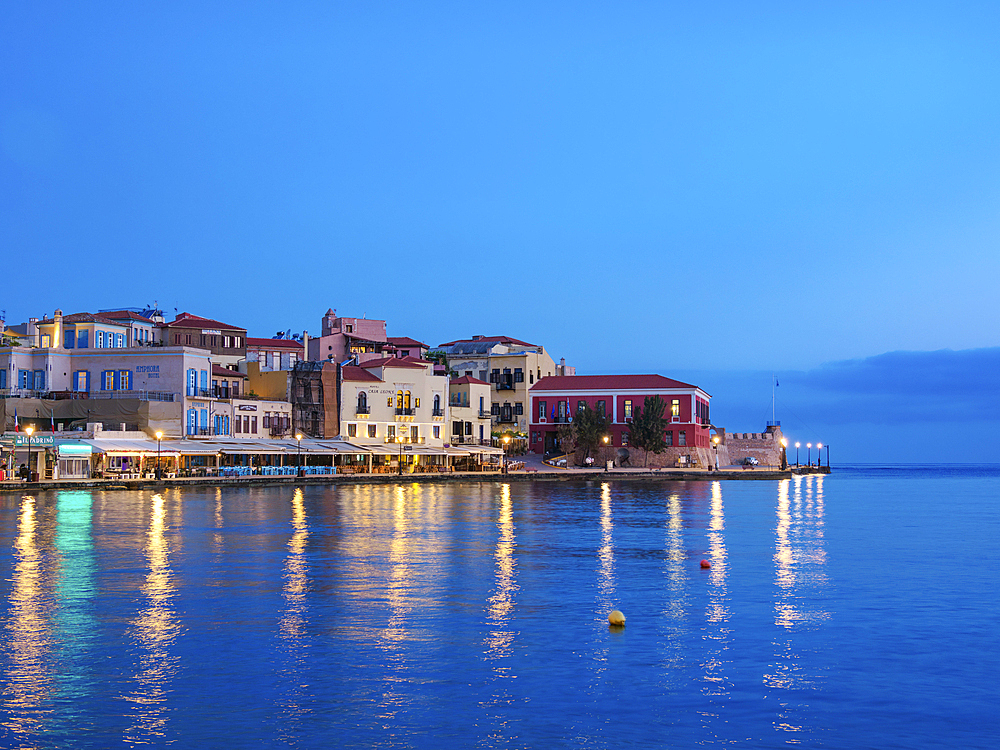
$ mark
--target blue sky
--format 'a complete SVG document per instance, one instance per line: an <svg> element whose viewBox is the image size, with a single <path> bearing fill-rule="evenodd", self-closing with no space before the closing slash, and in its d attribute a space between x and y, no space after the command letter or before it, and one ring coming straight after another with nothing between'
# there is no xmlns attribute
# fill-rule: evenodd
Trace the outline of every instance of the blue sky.
<svg viewBox="0 0 1000 750"><path fill-rule="evenodd" d="M288 328L316 332L324 310L387 319L391 335L411 335L432 344L475 334L504 333L542 344L584 372L762 373L772 372L824 373L831 362L862 362L893 351L977 350L997 346L1000 198L1000 7L993 3L352 3L250 3L90 4L40 2L6 7L0 46L0 237L11 282L0 303L10 324L62 307L66 312L153 303L241 324L260 337Z"/></svg>

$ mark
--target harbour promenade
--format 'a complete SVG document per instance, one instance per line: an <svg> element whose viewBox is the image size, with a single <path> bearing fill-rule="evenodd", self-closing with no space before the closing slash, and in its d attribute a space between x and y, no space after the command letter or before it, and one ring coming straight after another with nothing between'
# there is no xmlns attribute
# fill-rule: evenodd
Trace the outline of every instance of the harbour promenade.
<svg viewBox="0 0 1000 750"><path fill-rule="evenodd" d="M445 473L337 473L300 476L290 475L262 475L177 477L160 479L66 479L29 482L17 479L0 482L0 493L70 489L134 489L139 490L207 486L247 486L429 483L508 482L543 481L547 482L585 479L706 481L719 480L771 480L788 478L796 474L830 473L828 466L792 467L783 471L773 467L724 467L719 470L667 468L619 467L608 469L593 467L561 467L548 465L532 453L512 461L518 468L504 472L500 469L477 471L452 471Z"/></svg>

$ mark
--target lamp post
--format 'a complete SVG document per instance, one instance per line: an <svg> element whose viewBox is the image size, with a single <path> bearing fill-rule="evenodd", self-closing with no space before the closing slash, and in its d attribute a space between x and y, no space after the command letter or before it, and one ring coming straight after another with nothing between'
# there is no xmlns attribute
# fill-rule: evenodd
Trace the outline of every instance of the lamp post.
<svg viewBox="0 0 1000 750"><path fill-rule="evenodd" d="M606 449L608 446L610 441L610 437L606 434L603 438L603 443ZM604 458L605 466L605 472L607 473L609 470L609 460L607 459L605 453L605 460Z"/></svg>
<svg viewBox="0 0 1000 750"><path fill-rule="evenodd" d="M817 443L817 468L821 467L821 453L823 445L822 443Z"/></svg>
<svg viewBox="0 0 1000 750"><path fill-rule="evenodd" d="M156 476L156 480L160 481L162 476L161 467L161 442L163 435L162 431L157 431L155 435L157 442L157 453Z"/></svg>
<svg viewBox="0 0 1000 750"><path fill-rule="evenodd" d="M800 442L796 442L795 444L796 450L796 466L798 469L799 465L799 454Z"/></svg>
<svg viewBox="0 0 1000 750"><path fill-rule="evenodd" d="M812 444L811 443L807 443L807 466L811 467L811 448Z"/></svg>
<svg viewBox="0 0 1000 750"><path fill-rule="evenodd" d="M400 434L396 439L399 448L397 472L401 477L402 473L402 464L403 442L403 438Z"/></svg>
<svg viewBox="0 0 1000 750"><path fill-rule="evenodd" d="M787 467L786 451L788 443L787 439L783 438L780 440L782 448L781 450L780 463L780 470L784 471Z"/></svg>
<svg viewBox="0 0 1000 750"><path fill-rule="evenodd" d="M303 474L301 460L301 441L303 437L301 433L297 433L295 436L297 443L297 476L302 478Z"/></svg>
<svg viewBox="0 0 1000 750"><path fill-rule="evenodd" d="M31 438L34 431L34 426L26 426L25 431L28 437L26 466L28 475L27 481L31 481L32 475L30 466L31 448Z"/></svg>
<svg viewBox="0 0 1000 750"><path fill-rule="evenodd" d="M507 451L511 438L509 434L503 435L504 450L502 468L502 473L505 474L507 473Z"/></svg>
<svg viewBox="0 0 1000 750"><path fill-rule="evenodd" d="M712 439L713 446L715 453L715 466L714 470L717 471L719 470L718 454L718 447L720 440L719 436L715 435Z"/></svg>
<svg viewBox="0 0 1000 750"><path fill-rule="evenodd" d="M827 457L827 467L829 470L830 466L829 445L829 444L826 445Z"/></svg>

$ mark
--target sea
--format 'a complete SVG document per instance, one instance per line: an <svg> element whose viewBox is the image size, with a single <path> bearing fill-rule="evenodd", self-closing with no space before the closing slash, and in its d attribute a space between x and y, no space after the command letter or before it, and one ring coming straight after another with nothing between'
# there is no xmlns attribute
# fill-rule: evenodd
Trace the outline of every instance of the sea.
<svg viewBox="0 0 1000 750"><path fill-rule="evenodd" d="M757 481L586 480L168 488L161 491L64 490L0 495L0 748L176 747L181 748L995 748L1000 747L1000 466L836 466L832 474ZM626 615L624 627L608 625L613 609Z"/></svg>

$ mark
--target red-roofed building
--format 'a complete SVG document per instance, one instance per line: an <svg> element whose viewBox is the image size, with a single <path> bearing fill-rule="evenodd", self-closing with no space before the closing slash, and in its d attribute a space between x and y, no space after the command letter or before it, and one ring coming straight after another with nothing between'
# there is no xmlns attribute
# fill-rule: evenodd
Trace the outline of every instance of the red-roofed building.
<svg viewBox="0 0 1000 750"><path fill-rule="evenodd" d="M387 342L386 351L400 358L412 357L417 358L423 358L426 354L429 348L427 345L409 337L388 337Z"/></svg>
<svg viewBox="0 0 1000 750"><path fill-rule="evenodd" d="M551 453L559 450L558 433L561 425L571 422L572 416L586 405L611 417L611 446L628 446L629 423L636 409L643 407L646 398L657 395L666 402L665 417L669 423L666 432L668 447L666 452L657 457L649 456L650 465L673 465L679 461L697 462L703 466L708 465L711 450L710 431L709 395L697 386L657 375L602 375L580 376L545 376L531 387L530 447L535 453Z"/></svg>
<svg viewBox="0 0 1000 750"><path fill-rule="evenodd" d="M304 360L304 349L302 341L288 338L246 338L246 362L258 362L262 372L293 369L296 362Z"/></svg>
<svg viewBox="0 0 1000 750"><path fill-rule="evenodd" d="M172 321L159 324L161 343L166 346L189 346L210 350L212 362L235 370L238 363L246 358L246 329L241 328L214 320L200 317L185 312L180 314Z"/></svg>
<svg viewBox="0 0 1000 750"><path fill-rule="evenodd" d="M470 444L475 445L491 445L492 437L490 384L470 376L462 376L449 381L449 420L451 424L450 439L452 445Z"/></svg>

